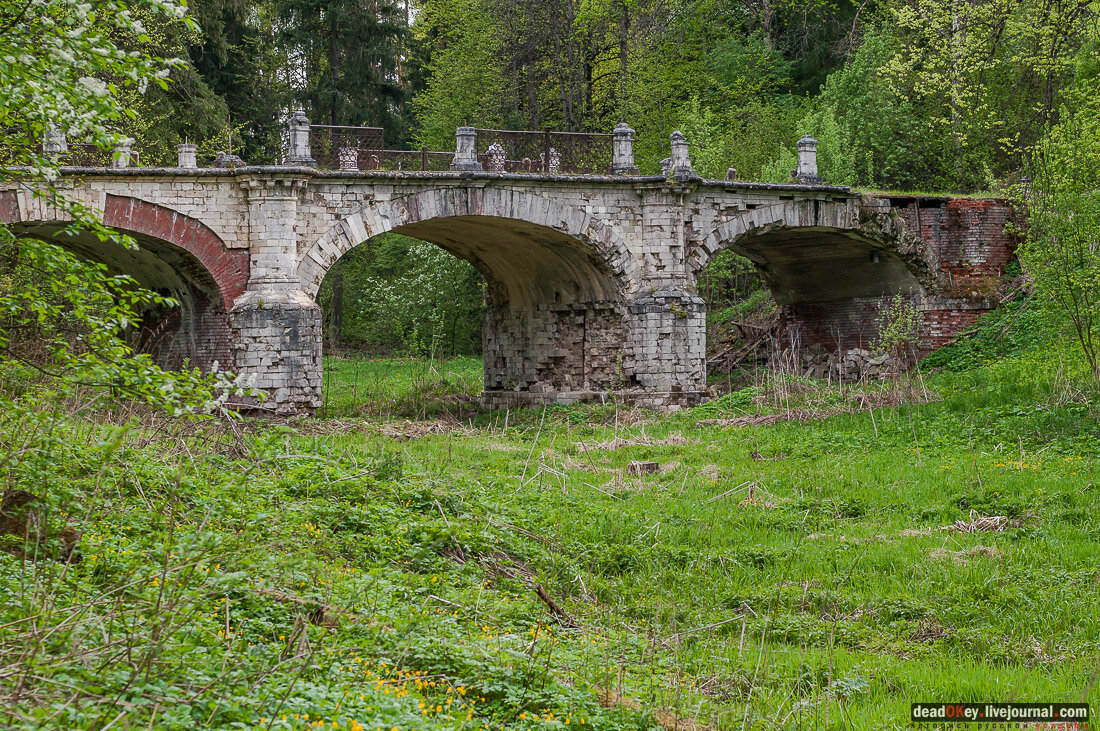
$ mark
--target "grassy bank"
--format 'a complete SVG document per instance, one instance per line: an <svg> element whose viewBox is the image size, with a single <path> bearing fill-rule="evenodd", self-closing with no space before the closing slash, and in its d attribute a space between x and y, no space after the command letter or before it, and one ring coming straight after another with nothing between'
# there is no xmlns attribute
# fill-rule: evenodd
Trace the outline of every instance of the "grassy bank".
<svg viewBox="0 0 1100 731"><path fill-rule="evenodd" d="M0 724L25 728L329 728L410 729L693 728L902 728L914 700L1100 701L1100 503L1095 460L1100 442L1093 395L1073 358L1057 349L986 362L970 372L926 374L904 384L840 388L794 378L758 377L754 385L692 411L667 416L610 407L563 408L445 418L456 389L476 394L476 363L429 370L413 363L326 363L333 420L113 429L85 419L62 418L51 450L6 459L4 481L50 497L50 522L82 529L79 564L0 556L0 693L12 700L0 709ZM15 455L21 433L41 426L4 417L5 452ZM633 475L634 462L656 462L656 472Z"/></svg>

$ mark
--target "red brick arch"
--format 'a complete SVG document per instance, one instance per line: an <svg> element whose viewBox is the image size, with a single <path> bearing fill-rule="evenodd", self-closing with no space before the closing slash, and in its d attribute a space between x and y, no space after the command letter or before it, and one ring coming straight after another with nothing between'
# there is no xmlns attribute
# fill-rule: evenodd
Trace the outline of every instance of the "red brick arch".
<svg viewBox="0 0 1100 731"><path fill-rule="evenodd" d="M200 221L166 207L136 198L107 193L102 220L104 225L124 233L140 237L148 237L185 250L201 263L218 287L225 309L230 309L236 298L245 291L249 276L249 255L247 250L228 248L218 234ZM0 191L0 224L29 224L50 222L22 218L16 191Z"/></svg>
<svg viewBox="0 0 1100 731"><path fill-rule="evenodd" d="M229 249L216 233L200 221L163 206L127 196L108 194L104 208L103 225L131 234L151 237L179 247L191 253L209 272L221 292L225 309L229 311L235 299L245 291L249 276L249 252L242 249Z"/></svg>

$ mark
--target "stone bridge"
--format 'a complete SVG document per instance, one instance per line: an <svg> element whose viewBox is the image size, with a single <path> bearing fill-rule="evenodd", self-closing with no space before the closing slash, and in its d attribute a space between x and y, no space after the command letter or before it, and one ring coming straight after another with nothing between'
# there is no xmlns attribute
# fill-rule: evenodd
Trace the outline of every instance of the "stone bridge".
<svg viewBox="0 0 1100 731"><path fill-rule="evenodd" d="M63 230L69 223L27 184L0 182L0 219L18 233L52 240L180 300L180 308L148 314L143 331L144 346L168 367L187 363L245 373L272 396L263 405L280 413L309 413L321 404L321 314L315 298L326 272L347 250L389 230L435 243L477 267L489 285L483 337L486 404L493 406L575 402L616 395L637 403L666 406L695 404L705 395L705 308L695 284L711 258L728 247L754 262L781 307L785 337L794 347L820 343L833 350L866 344L875 336L878 313L885 300L899 293L915 302L922 314L921 345L926 352L951 338L991 306L992 288L1013 253L1013 239L1003 231L1011 209L1002 201L959 198L869 196L836 186L703 180L674 165L667 176L518 174L461 170L434 173L325 171L302 165L224 168L64 168L62 182L70 194L101 214L103 223L132 236L140 245L136 251Z"/></svg>

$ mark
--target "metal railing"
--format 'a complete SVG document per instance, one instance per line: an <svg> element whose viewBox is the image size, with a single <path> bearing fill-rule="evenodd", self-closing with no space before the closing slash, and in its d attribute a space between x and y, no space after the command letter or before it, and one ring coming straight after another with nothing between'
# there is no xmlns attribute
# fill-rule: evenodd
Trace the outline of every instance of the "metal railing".
<svg viewBox="0 0 1100 731"><path fill-rule="evenodd" d="M104 150L91 143L69 143L68 148L68 164L77 167L115 167L116 152L112 150ZM127 167L140 167L140 151L129 147L125 154L128 155Z"/></svg>
<svg viewBox="0 0 1100 731"><path fill-rule="evenodd" d="M140 151L129 147L124 153L101 148L91 143L68 143L63 151L46 153L42 144L31 144L23 145L9 143L0 145L0 163L9 164L17 159L17 150L29 150L35 155L45 155L56 158L60 164L75 167L141 167ZM125 165L116 163L120 155L126 155Z"/></svg>
<svg viewBox="0 0 1100 731"><path fill-rule="evenodd" d="M393 150L384 148L383 128L321 125L310 125L310 138L312 154L319 169L373 171L388 170L433 171L447 171L454 156L453 152L430 151L426 147L419 150Z"/></svg>
<svg viewBox="0 0 1100 731"><path fill-rule="evenodd" d="M475 129L478 149L477 158L484 170L494 172L585 174L607 174L611 169L613 135L585 133L483 129ZM453 152L421 150L391 150L385 148L382 128L321 125L310 125L310 142L313 158L320 169L371 171L447 171L455 157Z"/></svg>
<svg viewBox="0 0 1100 731"><path fill-rule="evenodd" d="M378 155L384 148L383 129L374 127L359 127L310 124L310 141L313 156L319 168L353 170L366 169L363 165L371 154Z"/></svg>
<svg viewBox="0 0 1100 731"><path fill-rule="evenodd" d="M503 130L475 128L479 152L478 159L485 170L495 172L585 174L606 174L610 172L612 161L613 134L604 134L568 132Z"/></svg>

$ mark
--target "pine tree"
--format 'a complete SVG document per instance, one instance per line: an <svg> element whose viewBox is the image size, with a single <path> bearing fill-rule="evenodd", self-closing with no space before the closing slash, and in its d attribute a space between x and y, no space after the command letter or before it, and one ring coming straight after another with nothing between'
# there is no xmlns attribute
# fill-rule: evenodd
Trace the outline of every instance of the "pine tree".
<svg viewBox="0 0 1100 731"><path fill-rule="evenodd" d="M406 32L405 13L394 0L275 0L276 12L284 25L279 40L291 47L292 79L295 100L316 123L384 127L388 144L398 142L405 132L405 86L399 75L401 44Z"/></svg>

